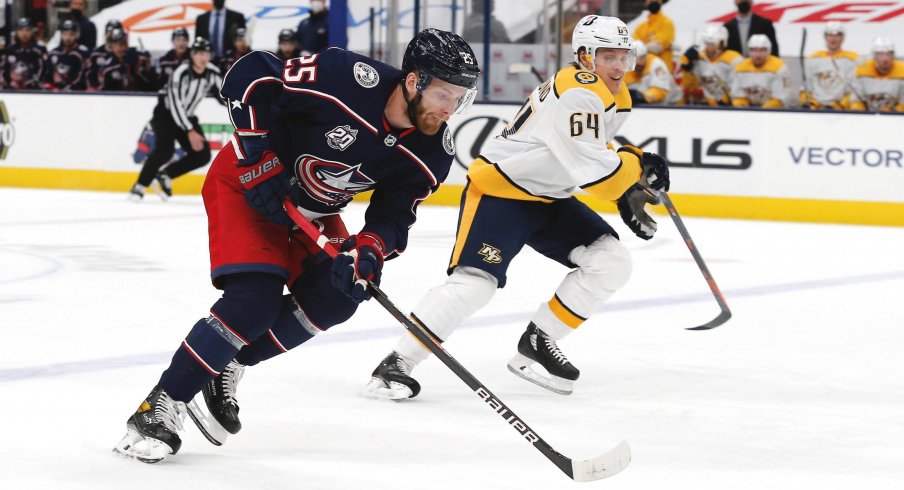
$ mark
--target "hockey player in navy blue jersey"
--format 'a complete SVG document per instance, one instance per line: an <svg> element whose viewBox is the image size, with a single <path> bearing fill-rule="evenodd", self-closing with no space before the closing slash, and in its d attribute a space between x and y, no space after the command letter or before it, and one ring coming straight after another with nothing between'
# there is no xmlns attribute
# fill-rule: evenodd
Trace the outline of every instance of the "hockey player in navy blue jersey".
<svg viewBox="0 0 904 490"><path fill-rule="evenodd" d="M43 71L47 52L45 46L37 40L33 22L27 16L17 20L14 41L6 50L4 68L4 78L9 88L34 89L40 88L39 84Z"/></svg>
<svg viewBox="0 0 904 490"><path fill-rule="evenodd" d="M72 20L66 19L60 25L60 45L48 54L44 77L43 88L55 91L82 90L86 89L86 76L85 71L90 54L86 46L79 44L80 29L79 24Z"/></svg>
<svg viewBox="0 0 904 490"><path fill-rule="evenodd" d="M179 27L172 32L171 39L173 47L157 60L157 81L160 88L164 88L174 70L181 64L189 59L189 32L183 27Z"/></svg>
<svg viewBox="0 0 904 490"><path fill-rule="evenodd" d="M473 99L479 71L473 51L457 34L427 28L410 41L400 70L352 52L334 48L315 55L283 60L268 52L253 52L240 59L226 76L220 93L228 102L235 133L211 164L202 192L208 216L212 281L224 294L188 334L154 388L127 421L127 433L114 450L144 462L156 462L178 451L182 443L178 433L186 410L211 443L221 444L226 434L240 430L235 388L246 366L253 365L298 346L320 332L349 319L361 301L370 298L361 280L380 281L383 263L404 251L419 203L437 189L449 172L455 148L446 121L453 113L467 109ZM326 260L313 243L294 230L281 202L288 196L301 212L322 227L323 233L341 245L342 254L333 261ZM373 190L362 229L350 237L337 213L349 203L355 194ZM287 285L291 294L282 295Z"/></svg>

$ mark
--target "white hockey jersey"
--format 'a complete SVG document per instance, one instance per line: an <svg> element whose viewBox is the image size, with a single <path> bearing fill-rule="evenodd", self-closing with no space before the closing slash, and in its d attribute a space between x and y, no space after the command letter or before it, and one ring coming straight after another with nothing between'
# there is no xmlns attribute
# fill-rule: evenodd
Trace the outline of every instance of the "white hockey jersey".
<svg viewBox="0 0 904 490"><path fill-rule="evenodd" d="M857 68L852 86L851 103L851 110L864 110L892 112L904 112L904 61L895 60L891 71L886 75L880 75L876 69L874 60L870 60Z"/></svg>
<svg viewBox="0 0 904 490"><path fill-rule="evenodd" d="M705 50L701 50L699 59L694 63L693 74L700 82L706 102L710 105L731 104L731 88L736 66L744 60L743 55L731 49L720 52L714 59L707 58Z"/></svg>
<svg viewBox="0 0 904 490"><path fill-rule="evenodd" d="M743 107L758 106L764 108L779 108L790 105L794 100L791 93L791 78L786 65L780 58L771 55L762 66L756 67L750 58L744 60L736 66L732 87L732 105L736 107Z"/></svg>
<svg viewBox="0 0 904 490"><path fill-rule="evenodd" d="M600 78L590 72L569 65L533 91L522 108L500 135L485 144L479 157L470 165L468 173L469 182L487 195L512 199L548 202L568 198L582 189L603 199L615 200L640 179L641 169L638 156L626 151L616 153L608 143L631 112L631 97L623 81L618 96L613 96Z"/></svg>
<svg viewBox="0 0 904 490"><path fill-rule="evenodd" d="M859 56L856 52L848 51L842 51L832 54L827 51L823 50L811 54L805 61L804 67L806 76L806 90L809 96L808 101L812 107L819 108L824 106L833 107L837 109L842 107L842 103L850 89Z"/></svg>
<svg viewBox="0 0 904 490"><path fill-rule="evenodd" d="M636 71L628 72L625 76L625 82L629 89L637 90L643 93L647 103L674 104L682 99L682 92L664 61L657 56L647 53L645 64L641 74Z"/></svg>

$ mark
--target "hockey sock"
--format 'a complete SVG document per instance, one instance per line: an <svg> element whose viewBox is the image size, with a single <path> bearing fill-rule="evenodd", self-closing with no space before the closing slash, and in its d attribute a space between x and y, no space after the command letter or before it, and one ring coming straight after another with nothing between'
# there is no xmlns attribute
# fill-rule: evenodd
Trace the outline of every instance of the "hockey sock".
<svg viewBox="0 0 904 490"><path fill-rule="evenodd" d="M243 347L236 357L236 361L244 365L250 366L276 356L302 344L322 331L314 325L298 307L291 295L284 295L279 316L271 329L250 344Z"/></svg>
<svg viewBox="0 0 904 490"><path fill-rule="evenodd" d="M187 402L211 379L219 374L234 357L238 351L272 327L279 313L283 281L279 276L261 273L244 273L225 276L223 280L224 296L213 305L210 316L197 322L174 355L170 365L161 376L159 384L175 400Z"/></svg>

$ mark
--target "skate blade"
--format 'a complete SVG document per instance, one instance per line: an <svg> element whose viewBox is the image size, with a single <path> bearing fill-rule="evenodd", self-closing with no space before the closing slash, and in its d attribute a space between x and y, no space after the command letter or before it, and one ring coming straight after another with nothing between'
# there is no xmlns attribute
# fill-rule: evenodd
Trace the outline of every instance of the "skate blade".
<svg viewBox="0 0 904 490"><path fill-rule="evenodd" d="M165 443L156 439L144 437L136 431L132 429L128 429L126 435L114 446L113 451L119 455L145 463L151 464L160 462L173 453L171 447Z"/></svg>
<svg viewBox="0 0 904 490"><path fill-rule="evenodd" d="M168 201L171 196L167 194L156 179L150 184L150 188L165 202Z"/></svg>
<svg viewBox="0 0 904 490"><path fill-rule="evenodd" d="M573 393L573 381L559 377L550 375L536 362L520 354L518 354L510 360L507 366L512 373L528 381L555 393L563 395L569 395ZM544 371L542 373L533 368L534 364Z"/></svg>
<svg viewBox="0 0 904 490"><path fill-rule="evenodd" d="M197 401L197 397L203 396L199 394L186 405L188 415L200 431L209 442L217 446L221 446L229 436L229 432L207 411L201 408L201 406Z"/></svg>
<svg viewBox="0 0 904 490"><path fill-rule="evenodd" d="M368 398L382 400L400 401L414 397L411 389L403 384L391 381L388 384L380 378L374 377L360 390L359 395Z"/></svg>

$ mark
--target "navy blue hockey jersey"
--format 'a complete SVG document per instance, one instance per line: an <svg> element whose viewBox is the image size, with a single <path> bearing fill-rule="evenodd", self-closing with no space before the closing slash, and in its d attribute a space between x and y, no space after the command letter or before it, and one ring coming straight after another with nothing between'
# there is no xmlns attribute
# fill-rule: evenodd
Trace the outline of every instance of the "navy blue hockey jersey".
<svg viewBox="0 0 904 490"><path fill-rule="evenodd" d="M255 51L236 62L226 76L221 91L222 96L229 100L230 114L237 130L233 143L240 158L251 159L244 142L266 134L267 144L290 171L284 173L285 178L294 177L303 191L300 206L309 216L338 213L357 193L374 190L366 213L364 230L376 233L385 241L387 258L406 248L409 227L416 221L416 207L434 191L447 176L453 159L454 149L451 133L446 124L432 137L412 128L401 130L389 126L383 114L387 100L402 78L401 70L355 53L331 47L322 53L283 61L269 52Z"/></svg>

